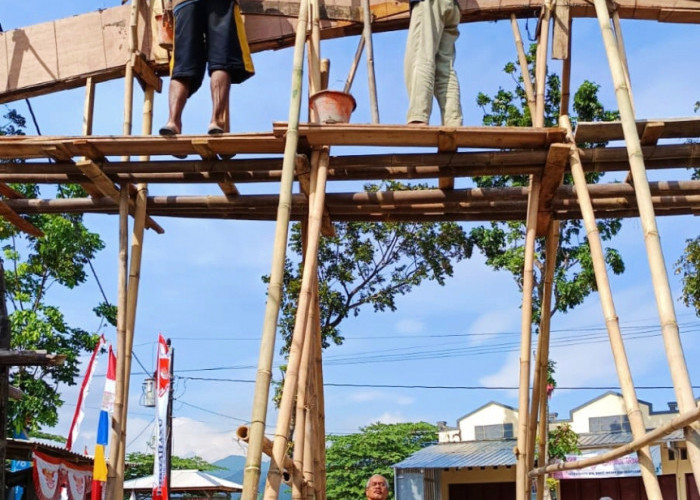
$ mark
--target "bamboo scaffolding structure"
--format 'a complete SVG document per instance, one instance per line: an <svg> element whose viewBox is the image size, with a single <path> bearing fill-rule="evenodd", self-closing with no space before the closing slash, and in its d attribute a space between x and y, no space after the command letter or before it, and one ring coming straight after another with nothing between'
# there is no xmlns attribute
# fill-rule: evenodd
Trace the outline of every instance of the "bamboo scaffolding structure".
<svg viewBox="0 0 700 500"><path fill-rule="evenodd" d="M285 378L273 444L273 459L277 464L281 463L286 453L292 405L298 382L298 373L308 313L311 297L311 289L316 271L318 247L325 195L326 171L328 164L328 149L324 148L320 153L317 185L315 198L313 204L314 211L309 217L309 236L304 259L305 264L302 276L302 283L298 301L297 311ZM277 500L279 492L279 478L274 475L268 474L264 496L264 500Z"/></svg>
<svg viewBox="0 0 700 500"><path fill-rule="evenodd" d="M540 326L537 345L532 399L530 412L528 417L529 427L528 441L531 445L528 471L534 467L534 454L536 438L536 432L539 432L539 450L540 463L546 463L545 449L548 437L547 432L547 393L546 389L549 354L549 344L553 280L556 264L559 241L559 221L549 221L546 242L546 259L543 279L544 283L542 298ZM544 475L537 485L537 499L542 500L542 495L544 491Z"/></svg>
<svg viewBox="0 0 700 500"><path fill-rule="evenodd" d="M308 4L307 0L301 2L295 40L289 113L279 197L273 254L261 340L250 428L250 441L246 459L241 500L257 500L258 481L260 476L262 448L274 351L275 335L280 304L288 228L291 208L291 195L298 140L298 128L301 103L301 92L303 72L303 51L306 35L307 14ZM278 463L280 453L274 462Z"/></svg>
<svg viewBox="0 0 700 500"><path fill-rule="evenodd" d="M325 419L322 352L322 336L320 310L320 303L318 291L318 275L316 275L314 289L315 290L313 307L315 312L314 317L314 363L315 365L313 382L315 385L316 404L315 409L316 437L317 435L315 455L314 457L315 465L315 496L316 500L326 500L326 474Z"/></svg>
<svg viewBox="0 0 700 500"><path fill-rule="evenodd" d="M529 477L534 477L541 474L565 470L576 470L610 461L628 454L635 451L644 446L647 446L676 430L686 427L700 419L700 407L697 407L687 412L684 412L675 417L670 421L655 429L649 432L644 436L605 453L577 461L569 462L560 462L535 469L529 472Z"/></svg>
<svg viewBox="0 0 700 500"><path fill-rule="evenodd" d="M632 433L635 439L640 438L645 434L646 430L637 397L621 332L606 268L604 252L592 206L586 187L585 175L581 167L578 152L571 142L570 163L575 186L578 194L593 263L597 287L615 364ZM643 447L637 451L642 477L648 499L660 500L662 497L649 447ZM559 122L567 130L570 140L573 141L573 133L568 115L562 115Z"/></svg>
<svg viewBox="0 0 700 500"><path fill-rule="evenodd" d="M293 461L290 457L286 457L285 461L283 465L284 469L283 475L285 481L288 481L295 472L295 467ZM250 433L250 428L246 425L240 425L236 431L236 438L246 443L249 443ZM272 441L265 436L262 442L262 450L268 457L272 457Z"/></svg>
<svg viewBox="0 0 700 500"><path fill-rule="evenodd" d="M363 20L363 32L362 36L365 41L369 92L370 96L370 105L372 124L379 124L379 115L374 65L371 20L372 16L369 0L362 0Z"/></svg>
<svg viewBox="0 0 700 500"><path fill-rule="evenodd" d="M605 0L594 0L595 7L615 88L615 92L619 108L626 145L630 160L630 170L638 204L651 275L668 362L679 408L682 413L697 407L695 401L680 340L678 327L668 278L655 219L654 207L652 202L639 138L634 119L634 114L629 91L625 85L623 65L619 55L610 24L610 16ZM695 422L684 429L689 458L696 485L700 491L700 424Z"/></svg>
<svg viewBox="0 0 700 500"><path fill-rule="evenodd" d="M86 85L83 118L83 125L82 129L83 135L87 136L92 135L94 110L95 84L93 77L89 77L86 81Z"/></svg>

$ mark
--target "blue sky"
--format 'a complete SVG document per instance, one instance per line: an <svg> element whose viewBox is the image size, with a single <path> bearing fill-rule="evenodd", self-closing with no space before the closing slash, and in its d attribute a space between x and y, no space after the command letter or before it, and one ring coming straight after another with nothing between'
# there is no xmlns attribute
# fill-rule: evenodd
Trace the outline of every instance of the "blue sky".
<svg viewBox="0 0 700 500"><path fill-rule="evenodd" d="M166 234L146 232L134 353L147 370L134 361L127 441L130 450L145 450L153 429L153 411L138 405L142 381L153 367L158 332L173 339L176 354L175 453L183 456L197 454L211 461L245 451L232 437L237 426L250 419L254 378L267 289L259 277L270 272L274 223L157 218ZM454 277L443 287L429 284L398 300L396 313L375 314L367 311L342 323L345 344L325 351L326 429L332 433L348 433L372 422L442 421L454 426L459 417L492 400L517 407L517 390L388 389L369 385L480 386L516 387L521 298L510 275L489 270L479 255L456 266ZM692 117L700 78L700 66L691 63L692 48L700 45L698 26L622 21L638 118ZM621 251L627 266L625 275L610 278L621 326L630 339L626 344L635 383L639 386L671 386L639 220L627 218L614 246ZM616 377L597 295L592 296L572 314L554 316L552 359L557 362L557 377L560 387L617 386ZM501 72L504 64L515 59L510 22L462 25L457 47L457 66L466 125L480 125L482 113L475 103L477 93L512 87L510 77ZM292 50L254 54L257 75L231 91L232 131L270 131L273 121L287 120ZM403 123L407 105L402 66L406 32L375 34L374 51L381 122ZM596 20L576 20L574 26L572 88L587 78L601 85L601 98L607 107L616 108L608 66ZM31 99L43 135L80 135L84 92L79 89ZM5 31L118 4L82 0L70 2L18 3L0 13L0 22ZM110 301L117 302L117 216L87 215L87 224L101 235L108 245L93 264ZM97 85L94 134L122 134L123 79ZM681 253L685 240L698 235L697 217L658 218L660 234L675 298L681 287L671 268ZM99 326L90 309L101 299L96 281L92 280L77 291L52 290L52 298L75 324L92 331ZM357 43L357 37L322 42L322 56L331 59L330 88L342 89ZM692 382L700 384L698 360L700 323L692 311L675 302ZM207 85L186 104L184 133L204 133L211 113ZM103 378L97 376L87 401L87 414L77 448L93 449ZM560 416L604 391L557 389L550 403ZM361 61L352 91L359 105L351 120L358 124L370 122L365 59ZM218 194L218 186L151 186L150 194ZM671 390L639 390L638 397L662 411L674 398ZM66 388L61 423L52 431L66 435L76 398L76 388ZM156 95L154 128L166 122L166 93ZM688 172L650 172L650 178L687 179ZM331 191L358 191L362 186L348 181L329 186ZM277 185L266 186L239 185L241 192L276 191ZM141 93L136 87L134 131L139 131ZM523 37L534 30L536 21L520 22ZM369 152L334 147L333 154ZM271 406L268 431L273 431L276 415ZM11 105L28 116L24 101ZM102 329L110 341L115 339L114 329ZM560 62L550 60L550 70L559 72ZM107 362L103 359L96 373L103 375ZM334 384L354 384L366 387L345 387Z"/></svg>

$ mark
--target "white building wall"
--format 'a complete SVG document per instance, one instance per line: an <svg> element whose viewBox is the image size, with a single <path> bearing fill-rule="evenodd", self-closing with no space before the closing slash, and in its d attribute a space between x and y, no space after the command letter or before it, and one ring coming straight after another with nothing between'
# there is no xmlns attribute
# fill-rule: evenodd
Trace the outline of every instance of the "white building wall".
<svg viewBox="0 0 700 500"><path fill-rule="evenodd" d="M514 433L517 428L517 424L518 412L512 409L496 403L492 403L460 420L458 423L459 430L462 441L471 441L475 440L475 427L499 424L513 423Z"/></svg>

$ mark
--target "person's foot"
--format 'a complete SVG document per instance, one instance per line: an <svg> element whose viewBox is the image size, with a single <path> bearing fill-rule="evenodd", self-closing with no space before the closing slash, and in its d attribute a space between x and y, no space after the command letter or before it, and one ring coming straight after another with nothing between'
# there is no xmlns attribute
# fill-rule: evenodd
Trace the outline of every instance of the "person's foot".
<svg viewBox="0 0 700 500"><path fill-rule="evenodd" d="M421 121L412 121L408 122L409 127L410 126L423 126L427 125L427 122Z"/></svg>
<svg viewBox="0 0 700 500"><path fill-rule="evenodd" d="M159 134L162 136L169 137L177 135L180 133L179 129L173 124L168 123L159 129Z"/></svg>
<svg viewBox="0 0 700 500"><path fill-rule="evenodd" d="M210 135L219 135L224 133L224 132L223 128L218 125L214 123L213 123L209 125L207 132Z"/></svg>

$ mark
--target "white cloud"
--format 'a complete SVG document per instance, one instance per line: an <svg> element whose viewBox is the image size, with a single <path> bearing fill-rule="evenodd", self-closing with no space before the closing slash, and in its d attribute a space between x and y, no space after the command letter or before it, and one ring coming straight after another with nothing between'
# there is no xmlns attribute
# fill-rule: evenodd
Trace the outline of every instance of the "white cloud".
<svg viewBox="0 0 700 500"><path fill-rule="evenodd" d="M235 430L221 432L208 424L185 417L180 417L173 420L173 446L174 454L181 457L199 456L209 462L214 462L231 455L245 455L246 447L237 441Z"/></svg>
<svg viewBox="0 0 700 500"><path fill-rule="evenodd" d="M406 334L417 334L425 331L425 323L418 318L408 318L403 318L397 321L395 329L397 333Z"/></svg>

